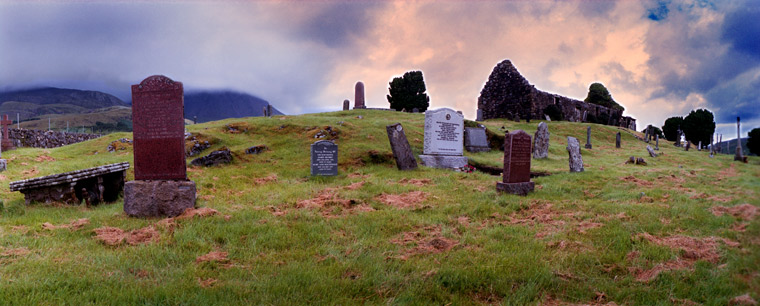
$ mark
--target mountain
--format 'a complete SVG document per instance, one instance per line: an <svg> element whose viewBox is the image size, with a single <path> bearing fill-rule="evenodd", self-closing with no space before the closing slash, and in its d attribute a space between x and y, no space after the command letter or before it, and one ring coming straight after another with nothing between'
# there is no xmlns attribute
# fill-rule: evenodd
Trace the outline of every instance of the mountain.
<svg viewBox="0 0 760 306"><path fill-rule="evenodd" d="M89 109L93 109L114 106L130 106L126 103L113 95L97 91L81 90L47 87L40 88L0 92L0 103L8 101L13 101L40 104L69 104Z"/></svg>
<svg viewBox="0 0 760 306"><path fill-rule="evenodd" d="M231 91L196 91L187 93L184 95L185 118L192 120L196 115L198 124L199 123L230 118L263 116L262 109L267 106L270 102L248 94ZM284 114L272 106L272 111L273 115L282 115Z"/></svg>
<svg viewBox="0 0 760 306"><path fill-rule="evenodd" d="M736 139L732 139L730 140L726 140L715 145L718 147L722 149L723 150L721 153L733 155L735 154L736 146ZM753 156L755 155L750 153L747 147L747 142L750 138L741 138L742 146L742 153L745 155L749 156ZM726 153L726 142L728 145L728 150Z"/></svg>

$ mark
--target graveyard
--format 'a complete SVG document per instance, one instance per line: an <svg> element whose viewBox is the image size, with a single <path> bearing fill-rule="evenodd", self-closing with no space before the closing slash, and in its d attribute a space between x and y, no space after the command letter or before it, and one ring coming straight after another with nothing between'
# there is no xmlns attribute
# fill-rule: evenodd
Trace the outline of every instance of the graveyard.
<svg viewBox="0 0 760 306"><path fill-rule="evenodd" d="M501 177L485 169L504 169L504 152L497 147L463 154L474 167L464 171L424 167L417 156L423 154L425 114L356 109L315 114L229 119L185 126L188 133L211 144L196 155L187 158L187 178L195 183L196 206L173 218L136 218L125 215L123 196L111 203L69 205L59 202L26 204L23 193L8 190L11 182L129 161L125 181L135 181L134 148L131 133L115 133L58 148L23 148L1 152L8 169L0 174L0 190L0 300L4 304L444 304L647 305L660 304L693 305L724 305L760 295L760 158L751 155L747 163L733 161L733 156L681 148L661 139L653 158L639 132L615 126L563 121L489 119L479 123L496 135L522 130L533 139L539 124L544 121L550 133L547 158L531 158L529 165L532 190L523 196L497 191ZM310 145L328 139L338 146L337 175L312 175ZM398 168L388 138L400 122L418 166L407 171ZM190 165L191 160L225 148L231 152L232 161L208 167ZM583 171L571 172L568 163L568 136L578 139ZM629 157L642 158L646 164L628 163ZM621 132L621 146L616 148L616 135Z"/></svg>

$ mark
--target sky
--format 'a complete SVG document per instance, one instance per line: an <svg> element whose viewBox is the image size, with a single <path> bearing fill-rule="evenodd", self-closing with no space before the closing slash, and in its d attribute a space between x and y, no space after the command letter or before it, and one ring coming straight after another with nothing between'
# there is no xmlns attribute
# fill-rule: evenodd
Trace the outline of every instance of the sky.
<svg viewBox="0 0 760 306"><path fill-rule="evenodd" d="M640 130L649 123L660 127L669 116L686 116L691 111L703 107L715 113L718 133L724 133L724 139L736 138L736 117L741 116L743 138L751 128L760 127L760 1L700 1L688 0L642 1L380 1L28 1L0 0L0 90L47 86L104 91L130 102L130 86L151 75L162 74L184 84L186 91L233 89L263 98L288 115L340 110L344 99L354 100L354 83L364 81L368 107L387 108L388 82L408 71L422 70L432 108L448 107L463 111L466 118L475 119L478 96L496 63L509 58L524 77L539 89L581 100L585 99L590 84L598 81L607 87L615 100L626 108L624 115L635 117Z"/></svg>

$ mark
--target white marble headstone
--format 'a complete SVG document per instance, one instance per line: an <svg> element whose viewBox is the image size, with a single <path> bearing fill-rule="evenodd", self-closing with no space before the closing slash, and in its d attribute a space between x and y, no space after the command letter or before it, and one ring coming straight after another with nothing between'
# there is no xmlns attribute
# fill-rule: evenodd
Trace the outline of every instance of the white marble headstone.
<svg viewBox="0 0 760 306"><path fill-rule="evenodd" d="M463 152L463 134L464 120L463 115L449 108L441 108L434 110L429 110L425 112L424 142L424 154L429 155L449 155L462 156Z"/></svg>

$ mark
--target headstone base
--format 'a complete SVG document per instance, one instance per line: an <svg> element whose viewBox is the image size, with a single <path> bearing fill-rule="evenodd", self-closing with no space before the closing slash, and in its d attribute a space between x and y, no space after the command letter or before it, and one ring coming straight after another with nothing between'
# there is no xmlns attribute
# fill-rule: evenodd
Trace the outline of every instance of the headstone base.
<svg viewBox="0 0 760 306"><path fill-rule="evenodd" d="M488 152L491 150L490 147L472 146L465 146L465 149L469 152L475 153L480 152Z"/></svg>
<svg viewBox="0 0 760 306"><path fill-rule="evenodd" d="M7 160L5 159L0 159L0 172L7 170Z"/></svg>
<svg viewBox="0 0 760 306"><path fill-rule="evenodd" d="M588 143L584 145L585 149L592 149L592 145Z"/></svg>
<svg viewBox="0 0 760 306"><path fill-rule="evenodd" d="M196 187L194 181L154 180L133 180L126 183L124 189L124 210L127 215L134 217L174 217L180 215L186 208L194 208L196 197Z"/></svg>
<svg viewBox="0 0 760 306"><path fill-rule="evenodd" d="M427 167L449 169L456 169L464 167L468 164L468 158L463 156L432 155L419 155L420 160L422 165Z"/></svg>
<svg viewBox="0 0 760 306"><path fill-rule="evenodd" d="M535 186L534 182L530 181L529 182L513 183L507 183L497 182L496 187L497 191L502 192L514 194L522 196L526 196L528 193L533 191Z"/></svg>

